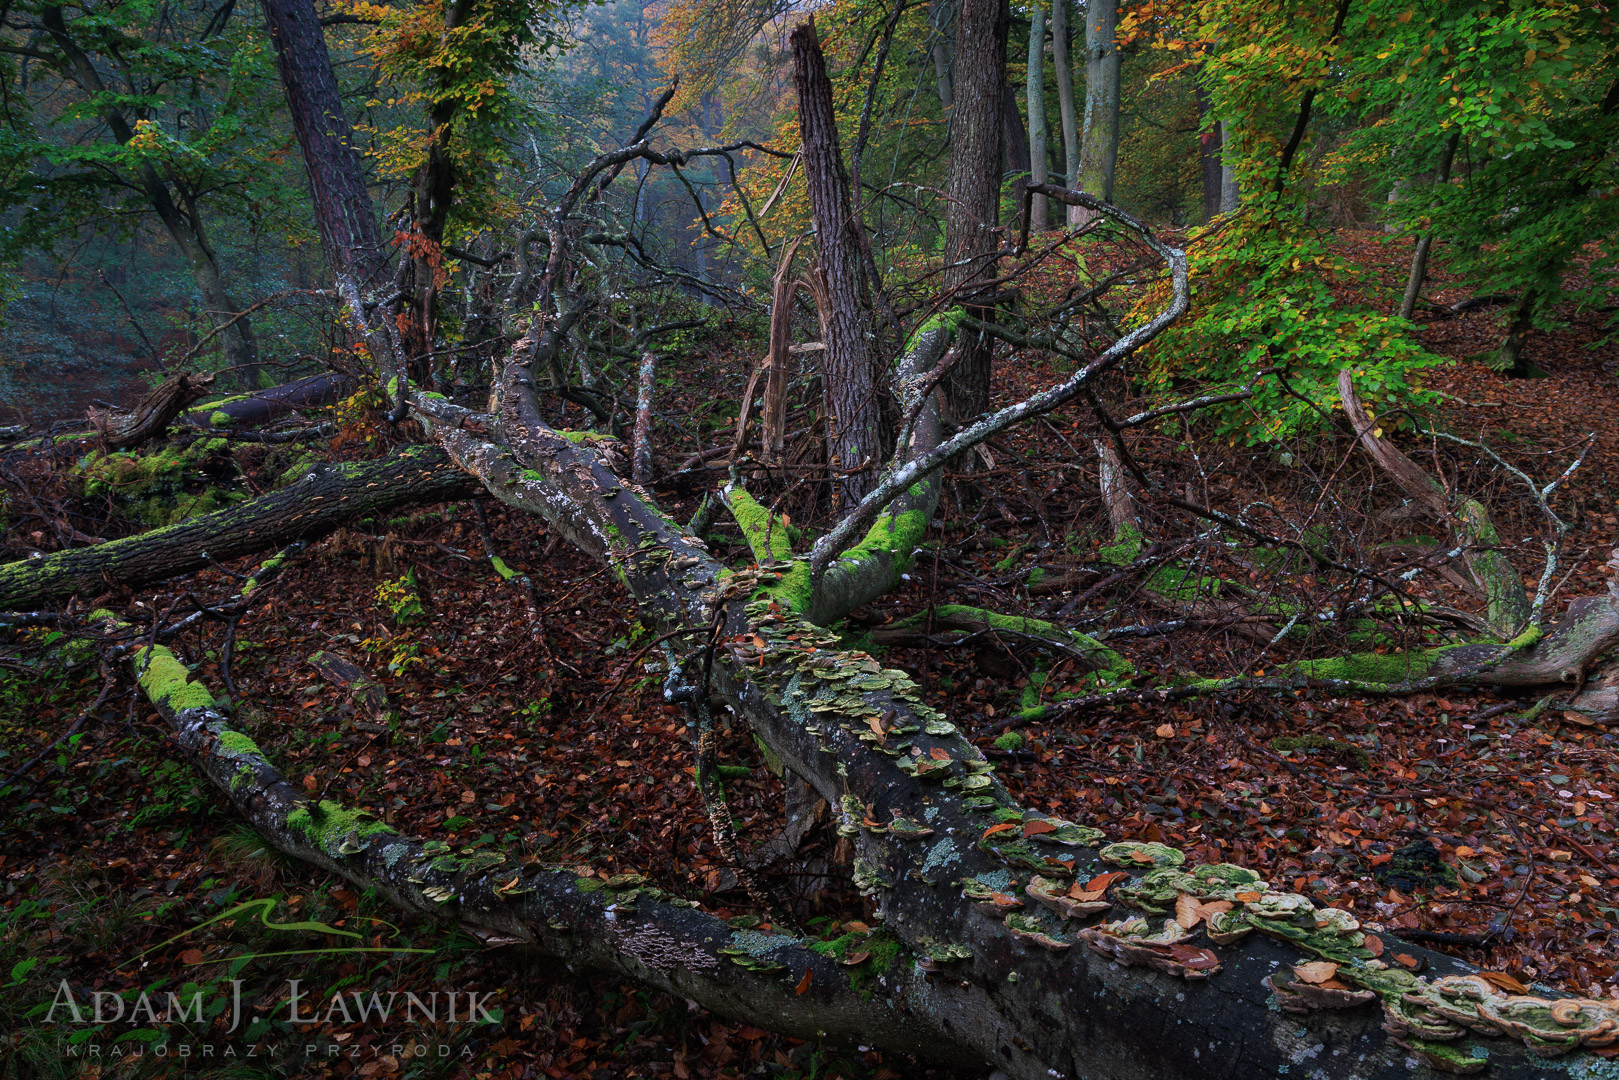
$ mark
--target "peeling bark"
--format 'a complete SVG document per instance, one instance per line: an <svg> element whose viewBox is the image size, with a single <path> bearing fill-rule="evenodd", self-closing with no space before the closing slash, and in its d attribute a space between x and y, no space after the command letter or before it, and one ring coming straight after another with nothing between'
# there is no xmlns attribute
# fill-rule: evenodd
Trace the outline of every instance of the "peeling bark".
<svg viewBox="0 0 1619 1080"><path fill-rule="evenodd" d="M871 475L881 457L877 384L868 342L868 323L860 298L861 267L857 230L863 228L854 215L838 137L832 87L812 18L792 30L791 39L802 142L803 164L819 252L819 269L828 295L821 362L828 426L828 463L838 476L837 489L843 502L856 503L870 487Z"/></svg>

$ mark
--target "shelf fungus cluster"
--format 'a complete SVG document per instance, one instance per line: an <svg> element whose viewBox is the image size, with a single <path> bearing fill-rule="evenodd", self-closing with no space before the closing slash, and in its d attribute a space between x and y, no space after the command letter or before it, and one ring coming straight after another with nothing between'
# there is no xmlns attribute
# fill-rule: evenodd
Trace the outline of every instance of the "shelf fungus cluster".
<svg viewBox="0 0 1619 1080"><path fill-rule="evenodd" d="M1096 852L1102 862L1135 870L1139 876L1117 870L1072 883L1050 870L1032 875L1023 885L1009 873L982 874L962 880L962 896L979 912L1001 921L1009 934L1039 948L1061 952L1079 941L1122 965L1148 967L1187 979L1206 979L1222 970L1216 947L1230 945L1256 931L1293 946L1315 958L1272 973L1263 980L1280 1010L1296 1013L1381 1005L1384 1030L1413 1056L1437 1071L1470 1075L1485 1069L1490 1052L1476 1037L1516 1039L1540 1056L1555 1057L1583 1048L1619 1047L1619 1002L1507 994L1479 975L1452 975L1429 980L1381 958L1383 942L1364 931L1354 915L1339 908L1321 908L1303 894L1275 891L1252 870L1227 863L1186 866L1185 853L1159 843L1124 842L1105 845ZM1018 812L986 804L974 808L991 811L1000 819L979 846L1002 853L994 838L1026 836L1037 817L1020 824ZM1135 909L1134 914L1088 926L1079 923L1119 906ZM1005 860L1013 869L1031 865L1024 851L1015 850ZM1034 839L1054 834L1035 824ZM1195 942L1200 927L1208 945Z"/></svg>

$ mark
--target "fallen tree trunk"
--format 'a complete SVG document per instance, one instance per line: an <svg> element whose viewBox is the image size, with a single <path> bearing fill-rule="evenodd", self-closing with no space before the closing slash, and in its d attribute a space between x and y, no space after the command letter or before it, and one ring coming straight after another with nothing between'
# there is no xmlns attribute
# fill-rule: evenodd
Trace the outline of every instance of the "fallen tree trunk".
<svg viewBox="0 0 1619 1080"><path fill-rule="evenodd" d="M1423 980L1374 958L1351 915L1318 909L1305 897L1272 890L1256 877L1231 866L1183 868L1184 856L1160 845L1104 844L1098 831L1019 808L995 778L989 762L917 696L908 676L834 647L835 637L797 616L779 591L792 588L775 569L730 573L584 449L548 430L508 392L505 425L516 457L464 431L441 431L444 446L504 501L539 516L618 573L649 630L701 634L716 620L724 627L710 685L780 758L842 813L856 834L855 883L878 901L884 924L934 979L928 996L894 998L945 1040L969 1048L1014 1076L1190 1077L1278 1075L1307 1061L1314 1077L1408 1077L1415 1062L1472 1070L1487 1054L1493 1077L1544 1076L1539 1054L1613 1040L1619 1013L1603 1002L1507 999L1458 962L1401 944L1399 950L1424 957L1439 978ZM1110 895L1145 916L1091 927L1063 917L1093 913L1097 899L1072 901L1069 887L1120 863L1140 873ZM1207 948L1153 915L1173 908L1181 892L1219 907ZM1336 963L1346 991L1321 994L1293 985L1287 964L1307 956ZM1266 1007L1273 994L1308 1020ZM1522 1024L1488 1019L1513 1011L1535 1018ZM1480 1042L1470 1031L1514 1037Z"/></svg>
<svg viewBox="0 0 1619 1080"><path fill-rule="evenodd" d="M25 609L71 595L93 596L109 589L138 587L294 541L319 538L356 519L404 505L464 497L477 491L477 485L435 448L414 446L374 461L316 465L298 483L228 508L120 540L57 552L38 559L0 565L0 611Z"/></svg>

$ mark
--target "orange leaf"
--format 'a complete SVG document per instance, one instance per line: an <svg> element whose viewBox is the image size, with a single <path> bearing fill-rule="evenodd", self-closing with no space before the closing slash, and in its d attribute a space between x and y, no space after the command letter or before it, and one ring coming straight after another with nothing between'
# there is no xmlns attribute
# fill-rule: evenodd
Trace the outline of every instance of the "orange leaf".
<svg viewBox="0 0 1619 1080"><path fill-rule="evenodd" d="M194 948L186 950L180 954L180 960L185 964L190 965L194 965L203 963L205 959L204 953L199 949Z"/></svg>
<svg viewBox="0 0 1619 1080"><path fill-rule="evenodd" d="M1057 831L1057 827L1046 820L1037 819L1026 822L1023 826L1021 834L1025 837L1029 837Z"/></svg>
<svg viewBox="0 0 1619 1080"><path fill-rule="evenodd" d="M1012 830L1017 828L1016 824L1003 822L989 827L985 831L981 836L981 840L995 834Z"/></svg>
<svg viewBox="0 0 1619 1080"><path fill-rule="evenodd" d="M1407 953L1399 953L1394 955L1393 959L1402 966L1408 969L1415 971L1420 970L1424 965L1423 961Z"/></svg>
<svg viewBox="0 0 1619 1080"><path fill-rule="evenodd" d="M1391 861L1392 857L1392 853L1383 853L1372 856L1369 861L1371 866L1377 866L1385 864Z"/></svg>
<svg viewBox="0 0 1619 1080"><path fill-rule="evenodd" d="M1373 934L1367 934L1363 943L1364 947L1376 957L1381 956L1384 950L1384 944L1381 938Z"/></svg>
<svg viewBox="0 0 1619 1080"><path fill-rule="evenodd" d="M1528 988L1517 979L1509 974L1498 972L1484 971L1478 975L1498 988L1515 994L1524 995L1528 994Z"/></svg>
<svg viewBox="0 0 1619 1080"><path fill-rule="evenodd" d="M938 761L951 761L950 755L947 751L940 747L934 747L929 750L928 755L931 759Z"/></svg>
<svg viewBox="0 0 1619 1080"><path fill-rule="evenodd" d="M1165 723L1155 729L1155 733L1158 737L1167 739L1172 738L1176 735L1176 730L1173 724Z"/></svg>
<svg viewBox="0 0 1619 1080"><path fill-rule="evenodd" d="M813 971L807 967L802 978L795 988L795 995L802 995L807 991L811 984Z"/></svg>
<svg viewBox="0 0 1619 1080"><path fill-rule="evenodd" d="M1091 879L1082 886L1083 891L1100 893L1115 883L1129 877L1127 873L1116 871L1101 874Z"/></svg>
<svg viewBox="0 0 1619 1080"><path fill-rule="evenodd" d="M1200 971L1212 970L1220 967L1218 955L1209 949L1181 944L1170 947L1171 956L1189 970Z"/></svg>
<svg viewBox="0 0 1619 1080"><path fill-rule="evenodd" d="M1204 916L1201 906L1197 898L1187 893L1181 893L1177 898L1175 908L1175 921L1182 927L1189 930L1195 927L1203 920Z"/></svg>
<svg viewBox="0 0 1619 1080"><path fill-rule="evenodd" d="M1313 961L1293 966L1293 972L1300 981L1315 985L1320 985L1335 977L1338 970L1339 964L1327 961Z"/></svg>
<svg viewBox="0 0 1619 1080"><path fill-rule="evenodd" d="M1259 901L1262 897L1262 894L1257 892L1243 892L1235 895L1235 900L1244 903L1251 903Z"/></svg>
<svg viewBox="0 0 1619 1080"><path fill-rule="evenodd" d="M859 952L848 953L840 963L845 966L856 966L868 959L871 955L869 951L857 951ZM806 971L806 979L808 975L808 971Z"/></svg>

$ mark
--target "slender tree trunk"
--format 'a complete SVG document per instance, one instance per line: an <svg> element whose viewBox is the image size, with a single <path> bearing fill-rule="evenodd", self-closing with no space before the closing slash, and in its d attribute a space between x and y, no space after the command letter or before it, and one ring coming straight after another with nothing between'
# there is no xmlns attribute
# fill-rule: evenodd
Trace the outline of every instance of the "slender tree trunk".
<svg viewBox="0 0 1619 1080"><path fill-rule="evenodd" d="M1208 91L1200 86L1196 92L1200 118L1210 129L1200 135L1199 155L1202 193L1203 219L1205 224L1210 224L1221 211L1222 182L1220 128L1218 122L1210 123L1209 118L1212 111L1212 99Z"/></svg>
<svg viewBox="0 0 1619 1080"><path fill-rule="evenodd" d="M1071 0L1053 0L1052 21L1053 56L1057 85L1065 167L1063 186L1077 188L1080 169L1081 149L1078 131L1070 52L1068 11ZM1078 223L1075 215L1079 207L1065 207L1065 215L1070 225Z"/></svg>
<svg viewBox="0 0 1619 1080"><path fill-rule="evenodd" d="M352 137L320 24L311 0L262 0L294 130L303 148L317 222L329 265L338 273L351 273L361 285L368 283L384 265L385 255L366 179Z"/></svg>
<svg viewBox="0 0 1619 1080"><path fill-rule="evenodd" d="M1401 317L1411 319L1424 282L1434 232L1430 229L1421 236L1417 242L1400 308ZM1448 182L1460 136L1458 132L1452 134L1445 144L1435 175L1435 184L1442 185Z"/></svg>
<svg viewBox="0 0 1619 1080"><path fill-rule="evenodd" d="M1030 175L1032 183L1045 184L1048 180L1048 128L1045 104L1044 69L1044 48L1045 28L1043 2L1037 2L1032 10L1028 52L1028 65L1026 88L1030 150ZM1033 197L1030 211L1032 231L1044 232L1049 228L1047 197L1041 193Z"/></svg>
<svg viewBox="0 0 1619 1080"><path fill-rule="evenodd" d="M652 428L656 365L656 355L648 349L641 357L638 372L637 403L633 436L632 461L632 478L635 483L645 486L650 484L652 479ZM739 414L739 430L741 426L741 418Z"/></svg>
<svg viewBox="0 0 1619 1080"><path fill-rule="evenodd" d="M1241 200L1240 184L1238 178L1237 163L1240 157L1235 141L1233 126L1229 119L1222 119L1219 123L1221 154L1221 187L1219 208L1222 213L1233 212L1239 208Z"/></svg>
<svg viewBox="0 0 1619 1080"><path fill-rule="evenodd" d="M1031 160L1028 136L1023 117L1017 105L1017 93L1010 84L1003 87L1001 117L1003 129L1004 172L1013 175L1011 225L1014 231L1021 228L1025 192L1029 183Z"/></svg>
<svg viewBox="0 0 1619 1080"><path fill-rule="evenodd" d="M248 390L258 390L260 371L250 321L247 317L236 318L242 310L228 291L215 254L204 238L194 216L182 213L168 197L166 186L158 180L155 187L149 185L149 193L162 190L162 197L152 198L154 208L188 263L208 321L220 330L219 338L236 384Z"/></svg>
<svg viewBox="0 0 1619 1080"><path fill-rule="evenodd" d="M821 353L824 392L828 419L828 457L833 471L841 473L839 492L849 502L858 501L869 488L872 472L881 455L877 388L868 344L867 321L860 299L860 255L849 191L836 125L832 88L812 18L795 28L791 34L805 173L820 256L820 266L829 298L825 348Z"/></svg>
<svg viewBox="0 0 1619 1080"><path fill-rule="evenodd" d="M954 7L946 0L940 0L931 8L929 16L932 39L931 57L934 66L936 91L943 109L950 110L955 102L952 52L951 47L951 26L954 15Z"/></svg>
<svg viewBox="0 0 1619 1080"><path fill-rule="evenodd" d="M1006 55L1009 15L1003 0L961 0L958 16L955 113L952 124L950 165L947 181L945 285L958 289L991 273L998 242L994 229L998 217ZM947 399L954 418L959 421L982 413L989 405L991 378L990 340L981 335L967 335L960 345L960 356L946 380Z"/></svg>
<svg viewBox="0 0 1619 1080"><path fill-rule="evenodd" d="M1118 0L1088 0L1086 20L1086 78L1084 124L1079 189L1105 201L1111 201L1118 149L1120 101L1120 58L1117 45Z"/></svg>

